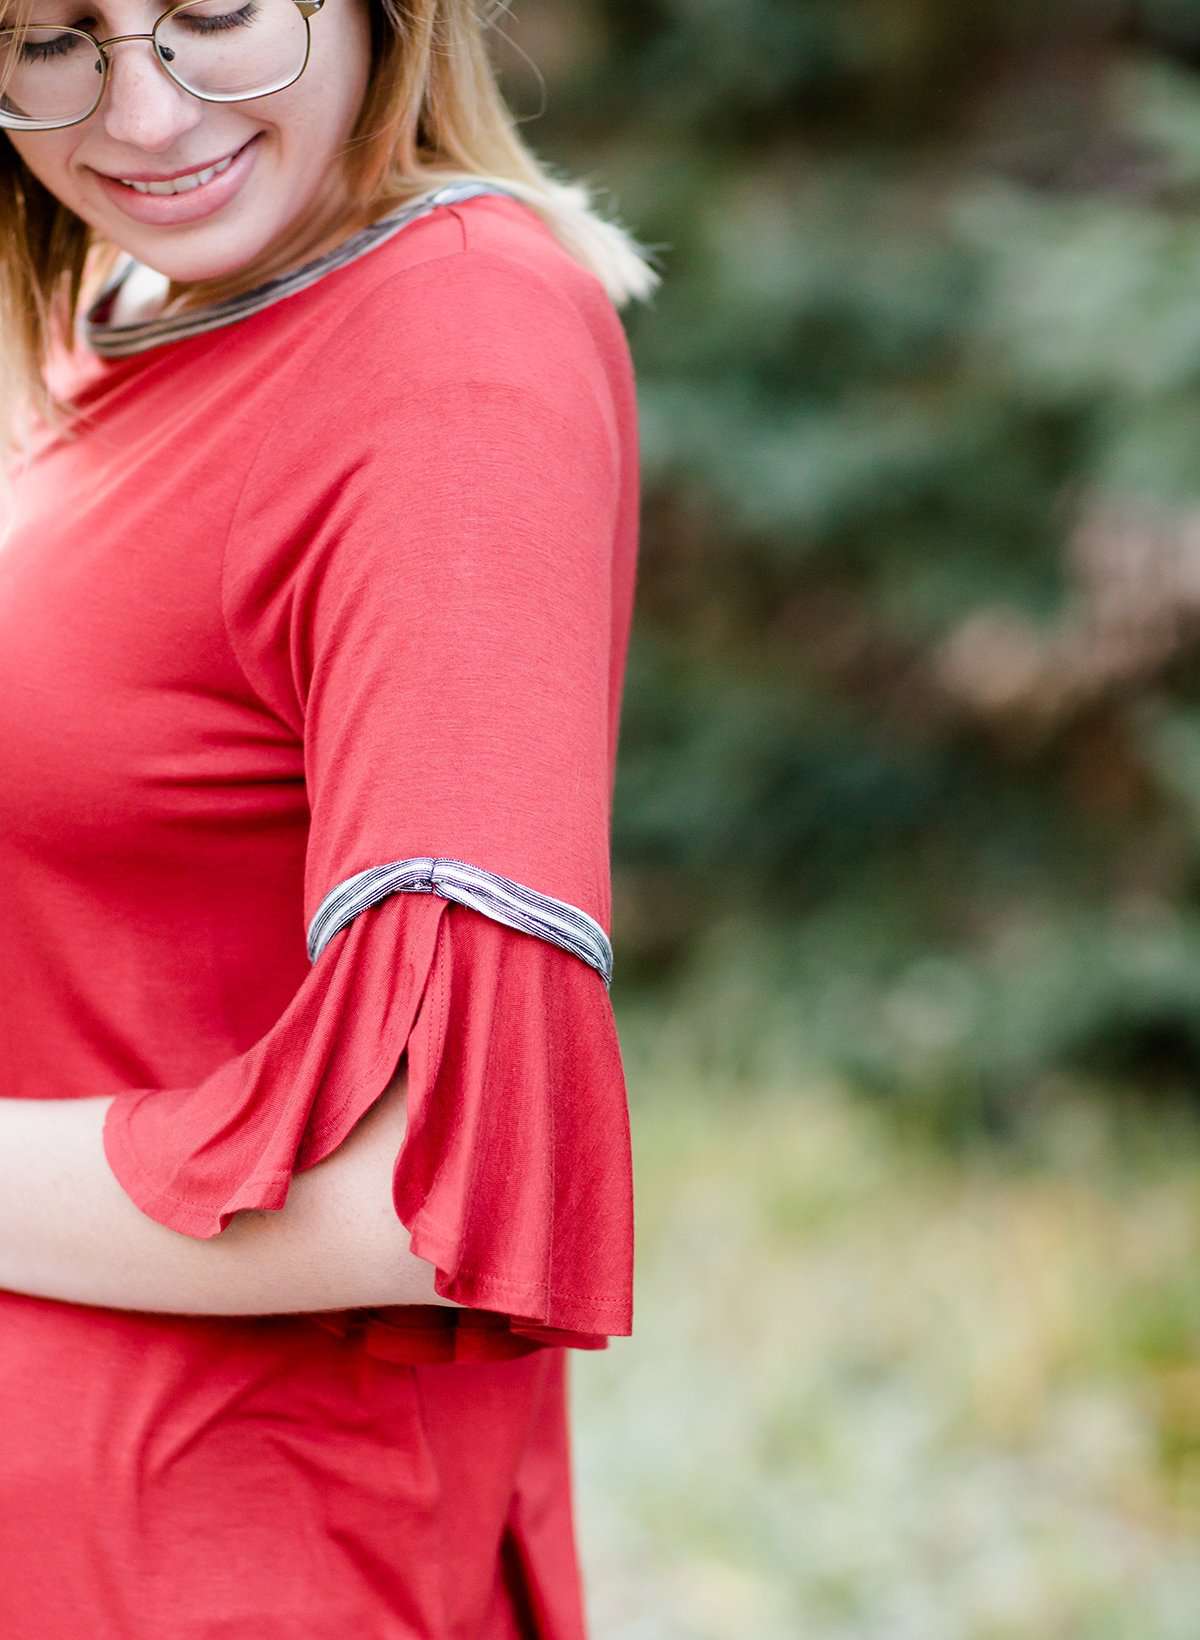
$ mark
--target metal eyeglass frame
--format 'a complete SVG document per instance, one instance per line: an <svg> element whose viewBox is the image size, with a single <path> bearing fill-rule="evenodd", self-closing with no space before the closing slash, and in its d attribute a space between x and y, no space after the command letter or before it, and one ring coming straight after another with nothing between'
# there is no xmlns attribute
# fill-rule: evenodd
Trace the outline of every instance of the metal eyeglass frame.
<svg viewBox="0 0 1200 1640"><path fill-rule="evenodd" d="M0 112L0 129L24 131L43 131L63 129L82 123L93 115L103 99L109 76L109 48L112 44L132 40L148 40L153 44L155 60L172 81L188 94L207 102L223 103L253 100L287 88L298 80L307 66L311 51L311 17L321 9L326 0L292 0L304 20L306 36L304 57L297 72L287 80L267 91L227 94L208 94L195 91L176 76L169 66L170 48L159 44L158 29L177 13L192 8L200 0L181 0L158 16L150 33L121 35L99 40L89 31L68 26L51 25L56 34L77 34L88 40L97 52L101 80L95 101L85 114L69 120L32 120ZM22 30L0 30L0 37L7 33L20 33Z"/></svg>

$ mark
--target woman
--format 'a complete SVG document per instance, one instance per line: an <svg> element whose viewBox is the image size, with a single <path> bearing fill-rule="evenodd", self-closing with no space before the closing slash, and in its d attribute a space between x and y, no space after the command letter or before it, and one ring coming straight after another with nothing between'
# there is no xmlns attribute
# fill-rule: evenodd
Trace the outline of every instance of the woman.
<svg viewBox="0 0 1200 1640"><path fill-rule="evenodd" d="M632 1220L627 1106L609 998L608 810L633 583L638 484L633 378L617 307L658 280L624 231L592 214L583 188L550 180L520 143L490 78L482 26L464 0L193 0L160 13L153 0L35 0L0 31L0 258L11 500L0 570L0 866L8 907L0 960L0 1419L0 1631L10 1640L318 1640L582 1635L565 1407L567 1353L631 1331Z"/></svg>

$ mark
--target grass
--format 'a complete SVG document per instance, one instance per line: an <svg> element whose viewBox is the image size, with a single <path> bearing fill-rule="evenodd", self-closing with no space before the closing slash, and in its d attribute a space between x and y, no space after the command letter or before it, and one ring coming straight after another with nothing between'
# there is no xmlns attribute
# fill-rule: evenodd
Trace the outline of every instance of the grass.
<svg viewBox="0 0 1200 1640"><path fill-rule="evenodd" d="M638 1273L634 1337L572 1362L577 1506L593 1630L598 1640L1079 1640L1195 1640L1200 1628L1200 1140L1195 1119L1066 1085L1045 1089L1013 1140L952 1153L912 1123L831 1083L740 1085L635 1040L629 1059L638 1193Z"/></svg>

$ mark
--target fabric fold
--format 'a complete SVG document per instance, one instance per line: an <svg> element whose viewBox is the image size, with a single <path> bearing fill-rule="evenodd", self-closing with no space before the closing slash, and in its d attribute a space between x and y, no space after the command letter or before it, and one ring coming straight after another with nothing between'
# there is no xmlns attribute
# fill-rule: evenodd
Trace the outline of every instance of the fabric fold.
<svg viewBox="0 0 1200 1640"><path fill-rule="evenodd" d="M393 1206L410 1233L412 1251L436 1266L435 1291L464 1308L411 1305L313 1314L310 1319L398 1362L496 1359L551 1345L595 1349L632 1330L632 1168L626 1091L610 998L600 974L566 951L438 896L396 894L356 917L317 962L278 1021L259 1041L191 1088L130 1090L113 1099L104 1128L105 1151L114 1176L139 1208L167 1227L204 1240L220 1233L239 1210L281 1210L293 1176L332 1154L386 1089L402 1056L407 1062L407 1130L393 1169Z"/></svg>

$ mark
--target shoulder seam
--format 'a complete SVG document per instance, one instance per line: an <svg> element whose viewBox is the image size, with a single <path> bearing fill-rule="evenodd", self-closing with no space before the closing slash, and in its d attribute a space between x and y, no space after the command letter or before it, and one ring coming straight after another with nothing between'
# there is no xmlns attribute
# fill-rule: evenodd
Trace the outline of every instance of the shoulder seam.
<svg viewBox="0 0 1200 1640"><path fill-rule="evenodd" d="M609 376L598 343L578 306L539 271L500 251L468 244L461 217L458 224L464 241L459 248L384 274L353 302L324 337L322 345L327 345L356 319L359 313L384 287L404 282L423 271L466 258L494 263L510 273L515 271L531 279L568 315L584 340L606 384ZM230 650L249 688L261 700L261 696L231 629L227 604L227 571L230 549L238 524L242 506L264 451L273 434L280 431L280 424L270 421L254 444L230 512L219 558L218 585L222 624ZM293 358L288 380L303 372L309 355L305 350Z"/></svg>
<svg viewBox="0 0 1200 1640"><path fill-rule="evenodd" d="M461 211L454 204L450 204L445 207L458 224L460 240L460 251L465 252L469 247L466 222Z"/></svg>

